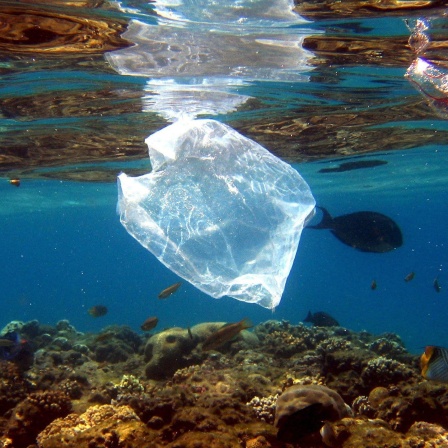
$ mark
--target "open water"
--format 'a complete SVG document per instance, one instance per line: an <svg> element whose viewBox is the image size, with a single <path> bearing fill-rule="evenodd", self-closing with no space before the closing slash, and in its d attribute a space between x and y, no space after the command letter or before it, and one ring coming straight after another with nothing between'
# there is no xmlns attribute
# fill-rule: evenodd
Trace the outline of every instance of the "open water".
<svg viewBox="0 0 448 448"><path fill-rule="evenodd" d="M6 2L9 11L38 16L38 12L124 23L128 29L127 38L139 45L108 51L54 50L45 33L34 45L1 46L3 64L0 81L1 129L0 236L0 328L13 319L53 324L66 318L80 331L93 332L111 324L127 325L136 330L148 315L159 316L159 328L175 326L187 327L205 321L236 321L248 316L254 323L270 319L287 320L297 325L309 311L327 311L346 328L374 333L398 332L409 351L420 352L425 345L448 345L448 255L447 251L448 123L444 117L443 96L437 104L422 95L404 75L415 57L425 55L407 43L417 19L426 22L430 60L443 71L446 64L447 18L445 9L359 10L302 18L291 12L291 3L283 2L268 15L265 2L230 2L208 2L210 10L199 2L145 2L131 0L119 3L81 2L74 6L58 2L27 6L25 2ZM281 302L274 312L229 298L214 300L184 281L179 291L167 300L157 300L157 293L179 279L125 232L116 213L117 191L115 177L119 172L149 171L142 140L188 108L197 114L221 120L268 148L295 167L309 184L318 204L327 208L333 216L367 210L384 213L399 224L405 241L401 248L382 254L361 252L341 243L327 230L305 229ZM145 61L143 53L155 54L154 40L163 39L167 48L197 46L205 53L174 68L166 54L154 63ZM243 55L239 60L241 29L250 31L244 38L245 51L267 39L278 51L267 53L264 65ZM388 162L374 167L338 172L320 172L347 162L370 160ZM185 104L185 89L179 95L173 84L200 86L201 94ZM110 309L105 317L93 319L86 310L101 303ZM211 24L225 34L216 41L209 36ZM9 184L8 178L21 177L19 189ZM311 40L327 42L313 53ZM126 156L112 152L120 144ZM314 36L308 42L308 49L303 49L305 36ZM409 283L403 280L412 271L416 274ZM433 282L437 277L441 290L436 292ZM210 54L220 56L207 65ZM85 146L89 156L78 157ZM351 48L341 42L357 42Z"/></svg>

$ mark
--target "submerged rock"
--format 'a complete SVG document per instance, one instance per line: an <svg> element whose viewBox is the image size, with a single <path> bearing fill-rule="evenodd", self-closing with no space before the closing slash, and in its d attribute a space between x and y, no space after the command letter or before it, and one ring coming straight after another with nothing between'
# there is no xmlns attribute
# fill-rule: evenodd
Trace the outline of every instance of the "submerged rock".
<svg viewBox="0 0 448 448"><path fill-rule="evenodd" d="M146 364L145 370L147 378L154 379L162 379L173 375L176 370L194 364L189 356L196 345L195 339L190 337L188 330L180 328L172 328L156 334L151 337L146 344L144 353Z"/></svg>

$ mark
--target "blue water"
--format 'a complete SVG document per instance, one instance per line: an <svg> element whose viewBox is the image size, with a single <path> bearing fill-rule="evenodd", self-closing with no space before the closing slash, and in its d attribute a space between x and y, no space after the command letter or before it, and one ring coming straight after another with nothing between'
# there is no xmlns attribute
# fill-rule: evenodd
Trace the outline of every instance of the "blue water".
<svg viewBox="0 0 448 448"><path fill-rule="evenodd" d="M382 254L360 252L341 243L327 230L304 230L295 262L280 305L274 312L228 298L212 299L185 282L177 293L166 300L157 300L158 291L179 279L125 232L116 214L116 187L112 184L84 184L62 181L28 181L19 189L2 182L0 195L8 200L0 207L2 243L0 250L3 306L1 321L38 319L42 323L53 324L61 319L68 319L81 331L97 331L107 324L128 325L137 331L145 316L158 315L161 327L187 326L206 321L232 321L246 316L257 322L269 319L285 319L295 324L303 320L308 310L329 312L345 327L374 333L397 332L409 349L417 352L426 344L448 344L445 321L448 313L447 237L445 224L447 215L445 168L448 162L448 148L427 147L421 149L378 154L369 158L387 161L387 165L341 173L318 173L321 168L338 166L337 161L317 162L295 165L308 182L318 203L326 207L335 216L361 210L377 210L393 218L401 226L405 245L394 251ZM87 315L87 309L97 303L109 307L109 314L96 320ZM438 275L442 289L439 294L433 289L433 280ZM413 270L416 276L410 283L403 278ZM378 283L376 291L369 288L373 279Z"/></svg>
<svg viewBox="0 0 448 448"><path fill-rule="evenodd" d="M448 315L447 190L448 144L421 146L416 144L410 150L394 146L380 153L373 153L355 158L319 160L293 164L309 184L318 204L327 208L333 216L365 210L381 212L395 220L403 231L404 245L394 251L382 254L360 252L341 243L327 230L304 229L295 261L280 304L274 312L228 298L212 299L184 281L178 293L166 300L157 300L157 293L179 279L127 234L116 213L116 184L46 180L22 177L21 188L13 188L6 180L0 183L0 260L0 298L2 306L0 328L12 320L28 321L34 319L50 324L66 318L80 331L95 332L108 325L127 325L137 331L143 320L152 314L159 317L159 328L178 326L186 327L205 321L233 321L248 317L255 323L270 319L286 319L295 325L303 320L309 310L329 312L346 328L374 333L394 332L399 334L410 351L417 353L426 345L448 345L446 319ZM351 113L400 106L419 99L419 95L404 77L407 65L383 66L379 63L371 66L353 65L322 68L303 67L298 71L303 79L282 80L264 79L244 79L224 92L259 99L257 108L218 114L215 118L235 126L254 120L264 121L300 112L305 107L337 107L348 109ZM0 78L0 97L4 99L48 93L62 96L71 91L95 92L113 84L114 89L136 92L145 90L146 76L124 76L100 70L89 71L77 66L64 70L47 66L35 71L21 60L17 70ZM82 132L120 126L119 131L146 134L145 129L129 127L136 117L132 114L120 116L81 114L55 116L42 110L40 116L0 117L1 130L20 136L27 132L53 134L54 130L75 129ZM407 30L402 18L361 19L357 26L363 36L406 36ZM415 121L397 115L396 120L379 124L386 136L389 128L404 126L411 132L429 128L435 134L447 130L448 122L435 115ZM328 21L317 24L309 22L299 26L304 30L338 36L338 26L344 26L342 35L349 35L355 21ZM373 168L331 173L319 173L322 168L334 167L346 160L383 159L387 164ZM121 13L123 17L144 20L154 28L156 21L138 1L125 3L131 9ZM147 161L122 161L105 164L99 159L91 164L118 171L148 165ZM109 313L97 320L88 315L87 310L97 304L107 305ZM43 164L33 174L55 170ZM437 277L442 288L439 294L434 290L433 281ZM415 271L415 279L406 283L403 277ZM370 288L373 279L378 283L376 291Z"/></svg>

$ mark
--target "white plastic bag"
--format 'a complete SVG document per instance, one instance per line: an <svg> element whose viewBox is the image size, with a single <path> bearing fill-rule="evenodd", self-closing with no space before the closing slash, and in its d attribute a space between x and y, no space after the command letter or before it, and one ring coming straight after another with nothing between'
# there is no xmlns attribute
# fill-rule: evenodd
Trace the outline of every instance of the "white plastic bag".
<svg viewBox="0 0 448 448"><path fill-rule="evenodd" d="M272 309L278 305L296 253L302 229L306 220L313 215L315 202L308 186L297 171L259 145L226 125L214 120L180 120L155 133L146 139L153 171L148 174L132 179L123 173L118 176L118 209L121 221L127 231L172 271L212 297L219 298L225 295Z"/></svg>

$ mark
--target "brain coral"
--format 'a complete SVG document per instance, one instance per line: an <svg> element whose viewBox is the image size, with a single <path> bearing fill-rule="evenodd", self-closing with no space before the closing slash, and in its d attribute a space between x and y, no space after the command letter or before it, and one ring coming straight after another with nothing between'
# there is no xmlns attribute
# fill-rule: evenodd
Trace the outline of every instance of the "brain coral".
<svg viewBox="0 0 448 448"><path fill-rule="evenodd" d="M276 406L275 420L274 424L278 429L277 438L283 441L293 443L304 437L317 431L322 427L324 421L335 421L350 415L351 411L338 393L324 386L316 385L295 385L285 390L282 395L278 398Z"/></svg>

